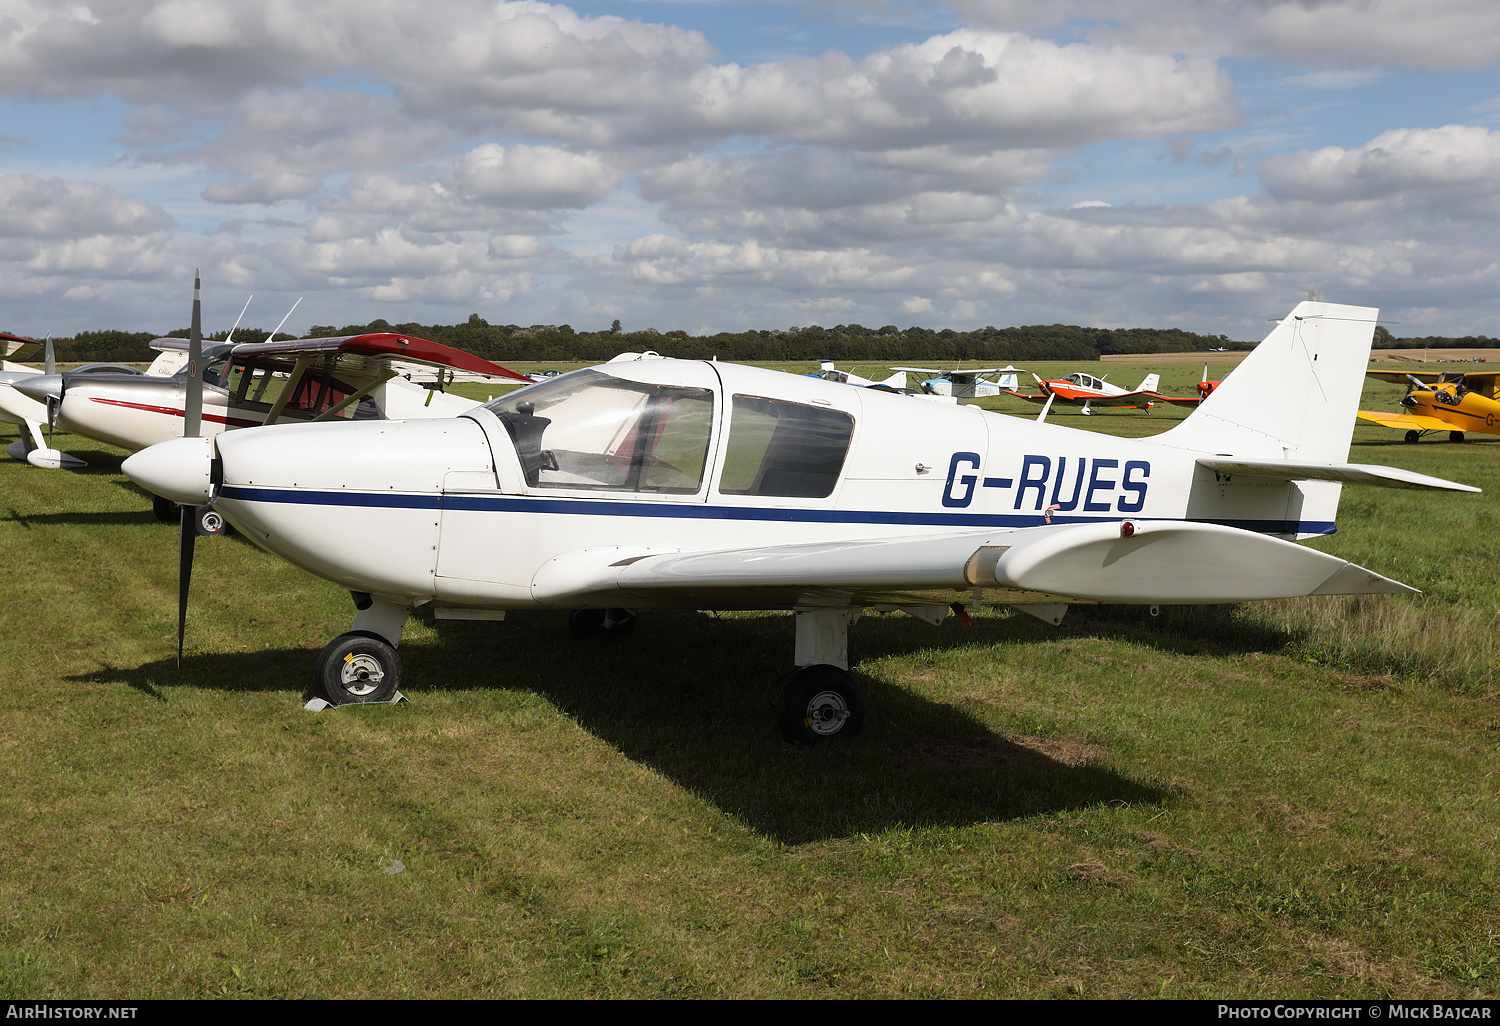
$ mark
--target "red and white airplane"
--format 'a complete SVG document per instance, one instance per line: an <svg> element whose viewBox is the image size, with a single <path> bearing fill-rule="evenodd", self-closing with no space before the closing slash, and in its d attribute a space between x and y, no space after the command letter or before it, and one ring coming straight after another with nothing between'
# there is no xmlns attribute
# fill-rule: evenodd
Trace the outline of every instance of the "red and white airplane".
<svg viewBox="0 0 1500 1026"><path fill-rule="evenodd" d="M436 343L393 333L203 346L201 434L207 438L226 430L282 423L346 420L399 420L455 416L480 405L478 401L442 392L442 386L457 371L530 384L524 376L466 352ZM193 369L184 353L182 369L170 377L151 377L138 373L64 373L20 378L12 387L51 412L53 427L134 451L183 435ZM400 364L435 366L438 380L435 388L413 383L401 375ZM157 503L157 513L164 519L177 519L171 504ZM165 338L152 346L186 348L184 340ZM220 522L205 511L204 528L215 532Z"/></svg>
<svg viewBox="0 0 1500 1026"><path fill-rule="evenodd" d="M1129 390L1110 384L1102 378L1076 371L1062 379L1045 380L1033 374L1041 394L1025 394L1009 390L1005 394L1039 404L1055 399L1083 406L1082 414L1092 415L1092 406L1140 408L1148 411L1155 404L1161 402L1177 405L1196 406L1202 401L1202 396L1184 397L1166 396L1156 391L1159 383L1159 374L1153 373L1148 375L1135 390Z"/></svg>
<svg viewBox="0 0 1500 1026"><path fill-rule="evenodd" d="M54 448L51 442L51 431L42 429L53 418L45 401L39 401L19 391L15 386L22 381L55 374L55 359L50 335L46 341L44 366L41 370L11 361L8 357L29 358L44 344L11 335L0 334L0 351L6 358L0 360L0 421L16 425L20 430L21 439L8 445L7 452L11 457L44 468L77 468L86 465L82 459ZM146 375L163 378L177 371L187 358L185 341L180 347L155 346L161 353L147 370L111 363L96 363L77 368L75 374L109 374Z"/></svg>

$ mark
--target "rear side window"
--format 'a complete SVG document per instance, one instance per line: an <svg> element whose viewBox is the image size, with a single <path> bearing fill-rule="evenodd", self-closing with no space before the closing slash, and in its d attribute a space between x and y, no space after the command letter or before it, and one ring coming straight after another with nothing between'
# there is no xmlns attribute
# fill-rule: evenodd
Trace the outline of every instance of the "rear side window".
<svg viewBox="0 0 1500 1026"><path fill-rule="evenodd" d="M721 494L778 497L822 498L832 494L847 455L854 423L849 414L829 409L752 396L735 395L733 401L725 463L719 489Z"/></svg>

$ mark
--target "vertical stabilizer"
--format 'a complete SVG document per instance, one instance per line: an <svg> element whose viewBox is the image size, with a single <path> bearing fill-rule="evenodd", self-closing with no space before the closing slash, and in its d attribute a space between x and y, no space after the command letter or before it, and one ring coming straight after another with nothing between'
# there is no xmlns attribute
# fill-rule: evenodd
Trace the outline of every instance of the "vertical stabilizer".
<svg viewBox="0 0 1500 1026"><path fill-rule="evenodd" d="M1144 378L1136 390L1137 391L1157 391L1159 387L1159 374L1155 373L1151 373Z"/></svg>
<svg viewBox="0 0 1500 1026"><path fill-rule="evenodd" d="M1158 443L1220 455L1342 463L1347 460L1377 317L1378 309L1306 301L1299 303L1189 417L1173 429L1154 438Z"/></svg>

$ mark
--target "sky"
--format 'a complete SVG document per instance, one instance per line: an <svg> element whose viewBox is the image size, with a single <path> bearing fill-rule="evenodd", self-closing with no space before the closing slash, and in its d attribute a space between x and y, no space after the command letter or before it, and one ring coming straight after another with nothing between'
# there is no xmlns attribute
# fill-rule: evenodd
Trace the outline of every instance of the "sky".
<svg viewBox="0 0 1500 1026"><path fill-rule="evenodd" d="M579 2L464 0L0 0L0 330L35 336L108 328L161 332L187 325L193 267L203 268L206 329L228 328L252 294L245 323L269 329L301 298L285 330L373 321L455 323L476 313L490 323L713 332L851 323L964 329L1037 323L1171 327L1254 341L1313 288L1327 301L1376 307L1395 336L1500 334L1500 5L1488 0L867 0L859 3Z"/></svg>

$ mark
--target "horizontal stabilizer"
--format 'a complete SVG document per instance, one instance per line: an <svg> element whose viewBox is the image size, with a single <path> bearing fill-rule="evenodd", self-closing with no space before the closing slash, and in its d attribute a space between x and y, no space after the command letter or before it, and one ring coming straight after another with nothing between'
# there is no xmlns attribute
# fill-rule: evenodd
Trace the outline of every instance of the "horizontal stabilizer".
<svg viewBox="0 0 1500 1026"><path fill-rule="evenodd" d="M1329 481L1364 484L1395 488L1430 490L1443 490L1478 493L1482 489L1402 469L1373 465L1273 460L1261 461L1226 458L1199 458L1196 463L1225 475L1237 474L1289 481Z"/></svg>

